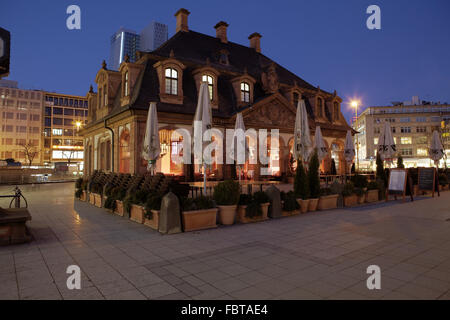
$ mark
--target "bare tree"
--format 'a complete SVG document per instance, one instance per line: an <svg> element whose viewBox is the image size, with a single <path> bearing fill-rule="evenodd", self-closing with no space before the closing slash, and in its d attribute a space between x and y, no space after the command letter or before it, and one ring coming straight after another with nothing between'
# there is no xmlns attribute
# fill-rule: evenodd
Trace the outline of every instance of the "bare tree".
<svg viewBox="0 0 450 320"><path fill-rule="evenodd" d="M29 166L31 166L33 161L35 158L39 153L39 152L36 147L32 143L28 142L29 143L23 143L19 145L21 147L20 151L24 153L26 159L29 164Z"/></svg>
<svg viewBox="0 0 450 320"><path fill-rule="evenodd" d="M63 152L63 158L66 158L67 160L68 166L70 165L71 161L72 158L73 160L76 151L75 150L71 150L69 151Z"/></svg>

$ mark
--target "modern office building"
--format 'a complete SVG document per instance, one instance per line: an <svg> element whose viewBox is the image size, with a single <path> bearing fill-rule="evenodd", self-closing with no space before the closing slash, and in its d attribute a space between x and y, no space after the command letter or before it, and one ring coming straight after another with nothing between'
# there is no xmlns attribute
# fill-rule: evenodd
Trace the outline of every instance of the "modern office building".
<svg viewBox="0 0 450 320"><path fill-rule="evenodd" d="M140 36L140 51L151 51L155 50L161 46L165 42L168 40L168 26L164 24L154 21L152 21L148 26L141 31Z"/></svg>
<svg viewBox="0 0 450 320"><path fill-rule="evenodd" d="M109 68L113 70L118 70L126 55L128 55L130 62L136 62L136 53L138 50L143 51L152 51L158 48L168 39L168 26L164 24L154 21L153 21L138 34L134 31L126 29L122 27L111 37Z"/></svg>
<svg viewBox="0 0 450 320"><path fill-rule="evenodd" d="M136 51L140 49L140 36L135 31L124 29L122 26L111 38L110 58L109 67L115 70L117 70L127 54L130 59L130 61L135 61L136 55Z"/></svg>
<svg viewBox="0 0 450 320"><path fill-rule="evenodd" d="M0 159L13 159L22 163L22 165L29 165L31 160L31 165L37 165L42 163L42 118L43 92L32 90L22 90L17 87L17 82L2 80L0 87L0 119L1 125L0 138L1 142L0 147Z"/></svg>
<svg viewBox="0 0 450 320"><path fill-rule="evenodd" d="M396 103L392 106L384 106L368 107L358 118L353 124L353 128L358 132L355 136L355 147L357 151L357 161L361 170L372 170L375 166L376 155L379 136L385 121L390 123L398 154L403 156L405 167L427 167L433 165L433 161L430 160L428 151L433 131L436 130L440 133L447 157L450 156L450 148L448 136L448 128L450 120L450 105L430 102L419 101L413 97L413 103L406 105L403 103ZM439 165L445 165L446 159L443 159Z"/></svg>
<svg viewBox="0 0 450 320"><path fill-rule="evenodd" d="M44 100L43 143L43 163L67 168L67 164L74 167L72 170L80 171L83 167L83 140L78 134L79 130L85 125L88 113L88 103L86 97L48 92L44 92Z"/></svg>

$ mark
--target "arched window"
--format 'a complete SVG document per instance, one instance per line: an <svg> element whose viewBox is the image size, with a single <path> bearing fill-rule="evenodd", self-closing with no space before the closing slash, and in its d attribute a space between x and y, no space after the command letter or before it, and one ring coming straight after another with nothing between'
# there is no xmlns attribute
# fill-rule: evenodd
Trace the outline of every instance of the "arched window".
<svg viewBox="0 0 450 320"><path fill-rule="evenodd" d="M178 73L175 69L171 68L166 68L165 71L165 92L166 94L177 95L178 93Z"/></svg>
<svg viewBox="0 0 450 320"><path fill-rule="evenodd" d="M334 102L333 105L333 110L334 120L339 120L339 106L338 102Z"/></svg>
<svg viewBox="0 0 450 320"><path fill-rule="evenodd" d="M246 102L250 102L250 87L248 83L244 82L242 82L241 85L241 101Z"/></svg>
<svg viewBox="0 0 450 320"><path fill-rule="evenodd" d="M125 77L124 84L124 95L125 97L129 95L129 78L128 71L126 71L125 74L124 79Z"/></svg>
<svg viewBox="0 0 450 320"><path fill-rule="evenodd" d="M210 99L211 100L213 100L213 88L214 84L213 81L213 77L209 75L203 75L202 77L202 81L205 82L209 83L208 84Z"/></svg>
<svg viewBox="0 0 450 320"><path fill-rule="evenodd" d="M322 117L323 115L322 111L323 109L323 100L321 98L317 98L317 116Z"/></svg>
<svg viewBox="0 0 450 320"><path fill-rule="evenodd" d="M122 132L119 139L119 172L122 173L130 173L130 160L131 156L130 151L130 136L129 131L126 129L122 131Z"/></svg>

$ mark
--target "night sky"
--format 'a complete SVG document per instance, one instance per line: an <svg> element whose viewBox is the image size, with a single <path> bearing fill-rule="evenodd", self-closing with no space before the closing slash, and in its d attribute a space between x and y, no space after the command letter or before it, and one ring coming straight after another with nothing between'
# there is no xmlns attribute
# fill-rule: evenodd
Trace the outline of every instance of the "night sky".
<svg viewBox="0 0 450 320"><path fill-rule="evenodd" d="M229 23L228 40L248 46L248 36L254 32L262 33L261 45L263 53L312 84L330 92L334 90L348 103L352 98L360 99L364 107L376 105L389 105L393 101L408 101L414 94L425 100L450 102L450 0L414 1L410 0L380 1L346 0L249 1L199 1L134 1L75 0L67 1L2 1L0 12L0 26L11 31L12 46L11 73L7 79L17 80L22 89L41 89L63 93L85 95L104 59L109 60L110 36L121 26L138 31L144 28L150 21L155 20L169 25L169 37L175 33L175 12L182 6L190 11L189 29L215 36L214 26L220 19ZM66 25L66 7L75 3L81 7L81 30L67 30ZM381 9L381 30L367 30L366 25L366 7L376 3ZM348 118L353 114L348 104L343 104L342 109Z"/></svg>

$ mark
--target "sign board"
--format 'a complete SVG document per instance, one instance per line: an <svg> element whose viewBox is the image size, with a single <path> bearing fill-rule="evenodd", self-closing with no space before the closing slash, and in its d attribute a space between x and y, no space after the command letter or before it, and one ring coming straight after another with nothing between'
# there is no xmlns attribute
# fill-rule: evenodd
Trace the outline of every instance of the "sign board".
<svg viewBox="0 0 450 320"><path fill-rule="evenodd" d="M398 195L402 196L405 202L405 197L408 190L411 197L411 201L413 201L412 193L413 187L412 189L411 179L409 179L407 169L390 169L389 174L388 187L386 191L386 201L388 201L390 195L394 195L396 200Z"/></svg>
<svg viewBox="0 0 450 320"><path fill-rule="evenodd" d="M419 168L418 173L418 186L419 190L426 191L431 191L432 193L433 198L434 196L435 191L438 191L438 195L440 196L439 191L439 183L436 168L432 167L430 168Z"/></svg>

